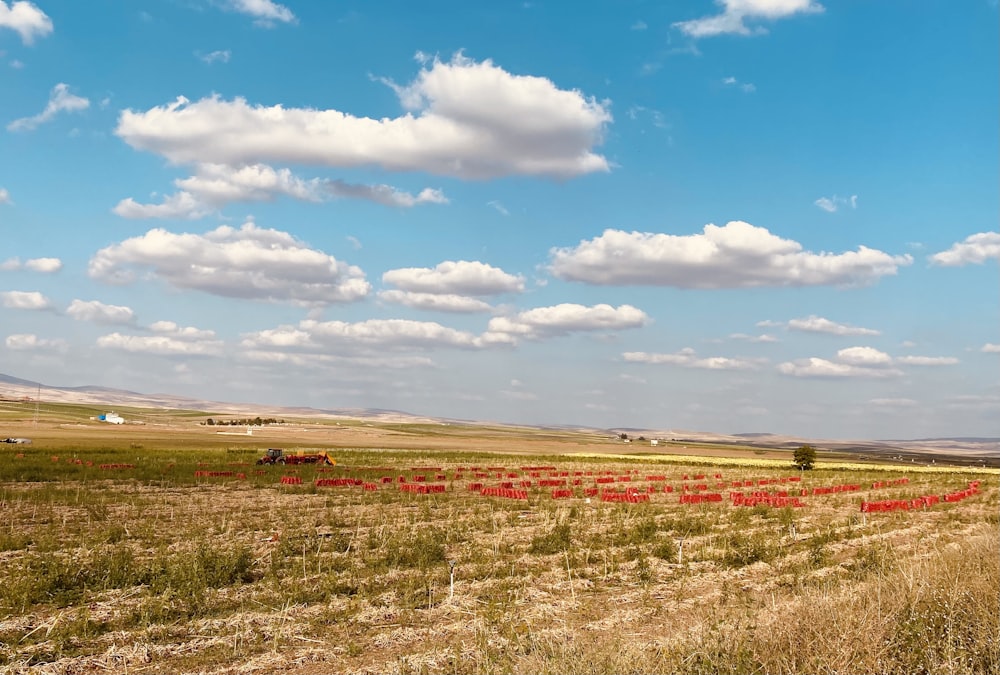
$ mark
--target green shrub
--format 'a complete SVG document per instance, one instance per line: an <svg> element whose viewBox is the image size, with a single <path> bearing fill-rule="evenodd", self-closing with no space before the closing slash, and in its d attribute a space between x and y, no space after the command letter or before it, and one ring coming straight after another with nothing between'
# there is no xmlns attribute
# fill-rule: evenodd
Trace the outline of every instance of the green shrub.
<svg viewBox="0 0 1000 675"><path fill-rule="evenodd" d="M550 532L540 535L533 538L529 549L529 553L537 555L547 555L566 551L570 548L572 540L569 523L557 524Z"/></svg>
<svg viewBox="0 0 1000 675"><path fill-rule="evenodd" d="M654 556L668 562L677 562L678 558L678 548L676 542L671 538L662 538L653 546L652 553Z"/></svg>
<svg viewBox="0 0 1000 675"><path fill-rule="evenodd" d="M771 561L775 556L776 552L773 546L758 534L750 536L740 533L733 533L728 536L725 543L725 548L722 559L723 563L731 567L741 567L762 561Z"/></svg>

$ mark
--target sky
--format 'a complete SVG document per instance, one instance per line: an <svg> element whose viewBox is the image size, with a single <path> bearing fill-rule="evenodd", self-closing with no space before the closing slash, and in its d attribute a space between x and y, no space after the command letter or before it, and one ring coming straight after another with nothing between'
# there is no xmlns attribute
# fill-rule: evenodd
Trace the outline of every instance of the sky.
<svg viewBox="0 0 1000 675"><path fill-rule="evenodd" d="M458 2L250 0L0 0L0 373L59 386L96 385L230 402L325 408L374 408L469 420L741 433L766 432L830 439L1000 435L1000 237L998 226L998 12L996 0L751 0Z"/></svg>

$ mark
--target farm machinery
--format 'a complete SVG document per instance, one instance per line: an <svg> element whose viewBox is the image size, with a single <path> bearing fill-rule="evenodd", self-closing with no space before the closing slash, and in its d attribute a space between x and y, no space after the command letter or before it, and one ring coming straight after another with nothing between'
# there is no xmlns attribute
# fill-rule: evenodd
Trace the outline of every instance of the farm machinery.
<svg viewBox="0 0 1000 675"><path fill-rule="evenodd" d="M336 461L328 452L324 451L314 452L308 453L301 451L294 454L286 454L282 448L269 448L264 456L257 460L256 465L272 465L276 464L285 465L313 464L318 463L326 465L336 465Z"/></svg>

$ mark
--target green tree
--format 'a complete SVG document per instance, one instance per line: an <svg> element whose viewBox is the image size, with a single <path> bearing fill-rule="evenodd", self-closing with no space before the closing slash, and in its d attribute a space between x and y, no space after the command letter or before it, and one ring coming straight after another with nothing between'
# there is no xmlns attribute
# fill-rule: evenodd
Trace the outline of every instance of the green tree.
<svg viewBox="0 0 1000 675"><path fill-rule="evenodd" d="M816 458L816 449L809 445L804 445L794 450L793 463L801 470L811 470L815 464Z"/></svg>

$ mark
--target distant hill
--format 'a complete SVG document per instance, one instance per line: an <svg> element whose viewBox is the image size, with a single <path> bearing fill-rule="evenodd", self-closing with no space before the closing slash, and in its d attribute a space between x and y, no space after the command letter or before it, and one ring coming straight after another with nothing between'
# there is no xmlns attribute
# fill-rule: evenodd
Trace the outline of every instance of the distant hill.
<svg viewBox="0 0 1000 675"><path fill-rule="evenodd" d="M0 373L0 399L18 400L35 399L41 390L41 401L61 403L95 405L110 408L131 407L203 411L208 415L345 418L350 419L363 419L383 423L431 424L486 424L544 429L572 429L617 435L623 432L632 438L664 439L695 443L727 444L765 448L794 448L807 442L822 450L889 457L925 461L931 456L959 457L969 463L989 462L1000 463L1000 437L948 437L902 440L824 440L761 432L733 434L675 429L647 429L628 427L601 429L576 425L525 425L422 416L392 409L283 407L262 403L235 403L204 400L166 394L148 394L93 385L70 387L51 386Z"/></svg>

